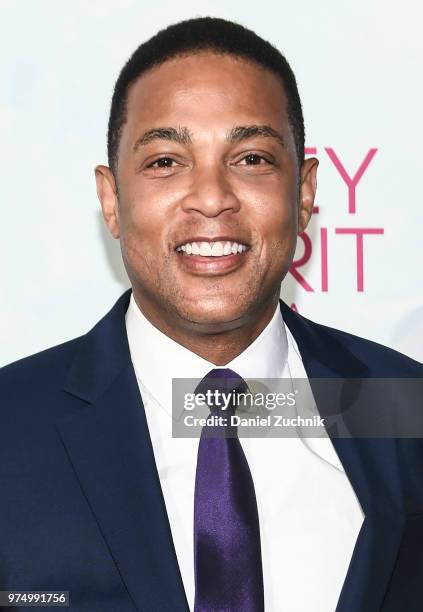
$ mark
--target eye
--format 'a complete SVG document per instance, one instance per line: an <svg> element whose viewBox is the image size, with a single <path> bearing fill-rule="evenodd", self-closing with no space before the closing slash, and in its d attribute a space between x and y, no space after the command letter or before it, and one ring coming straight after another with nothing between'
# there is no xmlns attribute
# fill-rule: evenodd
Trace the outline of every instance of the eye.
<svg viewBox="0 0 423 612"><path fill-rule="evenodd" d="M267 159L261 155L254 153L249 153L240 160L240 165L250 165L248 166L255 165L260 165L271 164L271 162ZM242 163L245 159L246 163L244 164ZM266 163L261 163L262 161Z"/></svg>
<svg viewBox="0 0 423 612"><path fill-rule="evenodd" d="M149 164L146 168L159 169L161 169L172 168L172 164L176 161L173 158L169 157L161 157Z"/></svg>

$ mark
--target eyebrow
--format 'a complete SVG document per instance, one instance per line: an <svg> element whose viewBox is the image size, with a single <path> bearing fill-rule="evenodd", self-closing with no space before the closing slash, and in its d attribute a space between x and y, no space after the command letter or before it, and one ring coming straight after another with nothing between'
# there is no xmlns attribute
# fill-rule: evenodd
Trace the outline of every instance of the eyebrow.
<svg viewBox="0 0 423 612"><path fill-rule="evenodd" d="M236 126L227 133L226 139L230 142L239 142L254 137L260 136L274 138L285 148L285 142L281 134L269 125L254 125L240 126Z"/></svg>
<svg viewBox="0 0 423 612"><path fill-rule="evenodd" d="M150 129L146 131L138 138L133 147L134 154L140 147L144 146L154 140L165 140L174 142L185 145L192 144L191 134L188 128L180 126L178 127L159 127ZM234 127L226 133L226 141L231 143L240 142L257 136L274 138L285 148L285 142L282 136L275 129L268 125L258 125L254 124Z"/></svg>
<svg viewBox="0 0 423 612"><path fill-rule="evenodd" d="M187 127L159 127L150 129L143 133L141 137L137 139L133 147L134 154L140 147L145 145L154 140L158 139L172 141L181 144L191 144L192 142L191 136Z"/></svg>

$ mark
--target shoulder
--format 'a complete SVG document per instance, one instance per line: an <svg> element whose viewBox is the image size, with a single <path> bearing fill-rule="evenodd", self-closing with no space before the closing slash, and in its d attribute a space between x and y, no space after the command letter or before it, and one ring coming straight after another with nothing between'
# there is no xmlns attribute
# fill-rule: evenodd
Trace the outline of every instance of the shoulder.
<svg viewBox="0 0 423 612"><path fill-rule="evenodd" d="M39 416L54 404L58 407L63 385L68 369L84 336L81 336L15 361L0 368L0 417L2 421L7 415L16 417L29 411L36 411Z"/></svg>
<svg viewBox="0 0 423 612"><path fill-rule="evenodd" d="M383 376L388 376L389 373L396 374L400 371L404 374L414 375L418 377L423 375L423 364L396 350L384 345L368 339L338 329L325 326L318 324L323 332L336 338L345 345L354 356L370 365L374 368L383 372Z"/></svg>
<svg viewBox="0 0 423 612"><path fill-rule="evenodd" d="M346 347L357 358L368 365L374 372L374 376L389 377L402 376L419 377L423 376L423 364L413 359L398 351L379 343L344 331L319 324L315 324L320 328L320 332L336 339Z"/></svg>
<svg viewBox="0 0 423 612"><path fill-rule="evenodd" d="M13 493L18 485L21 500L22 482L33 483L37 488L46 476L60 467L63 456L63 451L56 427L57 421L83 407L84 402L64 391L64 384L76 351L80 345L81 338L76 338L13 362L0 369L0 430L2 434L2 441L0 447L0 482L6 482ZM34 491L29 485L28 492Z"/></svg>
<svg viewBox="0 0 423 612"><path fill-rule="evenodd" d="M319 350L326 355L330 354L333 361L338 357L341 361L346 355L365 365L372 373L373 377L423 377L423 364L407 356L402 353L377 342L347 332L342 330L315 322L300 314L292 311L285 303L282 311L284 320L289 324L293 325L298 333L317 354Z"/></svg>

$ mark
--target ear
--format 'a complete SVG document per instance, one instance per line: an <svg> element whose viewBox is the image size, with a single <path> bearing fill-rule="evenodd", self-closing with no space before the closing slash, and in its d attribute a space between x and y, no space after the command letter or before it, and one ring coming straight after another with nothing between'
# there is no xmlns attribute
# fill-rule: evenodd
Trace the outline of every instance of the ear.
<svg viewBox="0 0 423 612"><path fill-rule="evenodd" d="M303 163L301 168L300 177L301 182L300 189L300 198L298 214L298 234L305 230L311 217L317 188L317 169L319 162L317 158L307 158Z"/></svg>
<svg viewBox="0 0 423 612"><path fill-rule="evenodd" d="M117 189L115 179L113 174L109 167L104 165L98 165L95 169L95 174L97 194L100 202L104 219L110 231L114 238L119 238L120 233L119 226L119 221L118 200Z"/></svg>

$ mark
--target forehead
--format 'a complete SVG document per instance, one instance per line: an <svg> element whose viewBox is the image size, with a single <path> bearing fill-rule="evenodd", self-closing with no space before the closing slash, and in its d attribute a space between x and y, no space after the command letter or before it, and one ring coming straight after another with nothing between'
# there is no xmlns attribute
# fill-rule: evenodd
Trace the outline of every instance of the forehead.
<svg viewBox="0 0 423 612"><path fill-rule="evenodd" d="M202 52L197 54L173 58L141 75L129 89L127 104L127 133L146 125L179 122L213 126L219 122L223 124L244 120L250 123L268 123L281 130L288 121L286 107L286 99L281 79L278 75L254 62L226 54L218 54L211 52Z"/></svg>

